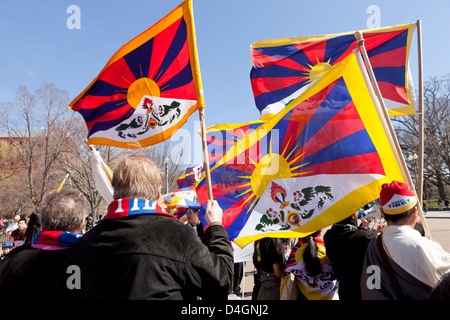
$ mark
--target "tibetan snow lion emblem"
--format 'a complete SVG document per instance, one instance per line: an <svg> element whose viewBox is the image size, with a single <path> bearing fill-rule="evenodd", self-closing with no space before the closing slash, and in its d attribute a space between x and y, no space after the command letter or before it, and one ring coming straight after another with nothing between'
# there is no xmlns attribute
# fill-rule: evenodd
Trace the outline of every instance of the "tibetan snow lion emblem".
<svg viewBox="0 0 450 320"><path fill-rule="evenodd" d="M179 118L181 114L180 102L176 101L173 101L169 104L163 104L155 106L153 100L147 97L143 99L142 108L145 111L136 116L127 123L122 123L115 129L120 137L124 139L129 138L135 138L158 126L164 126L168 124L171 124Z"/></svg>
<svg viewBox="0 0 450 320"><path fill-rule="evenodd" d="M259 223L255 228L258 231L266 232L267 231L284 231L300 225L302 221L310 219L316 211L322 210L326 203L333 202L334 197L331 192L331 187L319 185L314 187L307 187L293 192L291 201L288 201L286 190L274 182L271 182L271 189L270 196L274 203L262 216Z"/></svg>

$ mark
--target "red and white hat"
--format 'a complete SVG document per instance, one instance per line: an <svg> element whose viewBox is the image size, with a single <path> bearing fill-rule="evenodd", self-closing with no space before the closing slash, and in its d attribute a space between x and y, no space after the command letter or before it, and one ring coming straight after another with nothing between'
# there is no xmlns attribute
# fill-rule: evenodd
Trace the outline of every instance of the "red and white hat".
<svg viewBox="0 0 450 320"><path fill-rule="evenodd" d="M380 196L381 206L384 213L391 215L400 214L405 212L414 207L417 203L417 199L414 193L409 189L407 185L401 182L397 181L392 181L392 183L387 183L383 184L381 189Z"/></svg>

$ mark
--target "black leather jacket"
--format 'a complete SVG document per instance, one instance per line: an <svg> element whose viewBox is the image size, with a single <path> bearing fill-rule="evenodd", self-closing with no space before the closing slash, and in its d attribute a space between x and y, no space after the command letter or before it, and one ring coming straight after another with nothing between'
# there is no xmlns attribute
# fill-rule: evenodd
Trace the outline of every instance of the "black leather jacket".
<svg viewBox="0 0 450 320"><path fill-rule="evenodd" d="M81 278L80 289L67 289L67 278L76 274L62 273L56 291L55 299L112 299L117 300L130 299L134 300L151 299L195 300L199 296L205 299L226 299L232 279L233 271L233 252L227 232L223 226L211 226L205 231L209 241L209 248L203 244L193 229L179 221L163 215L138 215L110 220L103 220L95 227L83 236L70 250L63 271L72 264L79 267Z"/></svg>

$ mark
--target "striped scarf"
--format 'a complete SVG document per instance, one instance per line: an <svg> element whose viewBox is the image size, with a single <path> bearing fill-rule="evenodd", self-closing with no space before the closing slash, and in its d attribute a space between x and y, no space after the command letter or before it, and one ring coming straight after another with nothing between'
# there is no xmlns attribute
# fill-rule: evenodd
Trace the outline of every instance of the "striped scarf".
<svg viewBox="0 0 450 320"><path fill-rule="evenodd" d="M122 199L117 199L111 202L109 206L108 211L104 219L113 219L131 216L133 215L150 214L156 214L168 216L176 219L176 217L172 215L165 212L165 210L156 203L149 200L137 199L130 199L124 198Z"/></svg>
<svg viewBox="0 0 450 320"><path fill-rule="evenodd" d="M40 230L36 235L33 240L33 244L44 245L52 245L64 247L69 247L78 241L81 237L81 235L75 233L63 231Z"/></svg>

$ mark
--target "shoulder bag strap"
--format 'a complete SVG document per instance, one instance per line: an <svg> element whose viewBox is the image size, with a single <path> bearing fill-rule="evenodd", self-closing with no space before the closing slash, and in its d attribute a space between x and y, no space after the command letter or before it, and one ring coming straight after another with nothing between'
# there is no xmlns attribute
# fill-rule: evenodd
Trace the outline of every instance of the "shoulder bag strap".
<svg viewBox="0 0 450 320"><path fill-rule="evenodd" d="M376 238L377 246L378 250L382 258L385 267L389 275L391 281L399 298L399 300L405 300L405 297L393 270L383 246L382 241L382 234L381 234Z"/></svg>

